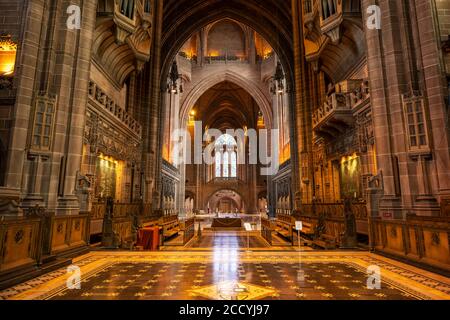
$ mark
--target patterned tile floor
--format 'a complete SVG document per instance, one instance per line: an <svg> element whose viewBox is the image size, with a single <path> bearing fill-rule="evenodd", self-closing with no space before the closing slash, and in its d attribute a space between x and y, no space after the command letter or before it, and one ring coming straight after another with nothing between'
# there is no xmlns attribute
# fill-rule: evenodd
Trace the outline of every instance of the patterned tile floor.
<svg viewBox="0 0 450 320"><path fill-rule="evenodd" d="M234 233L219 232L215 234L211 232L205 233L200 240L195 239L188 243L187 247L190 248L211 248L209 249L220 248L245 249L248 247L253 249L260 248L268 248L270 247L268 243L264 241L264 239L259 236L252 235L247 237L245 233L238 234Z"/></svg>
<svg viewBox="0 0 450 320"><path fill-rule="evenodd" d="M291 251L256 251L250 252L238 249L242 240L238 237L234 240L220 240L212 251L194 251L188 248L184 251L144 252L93 252L74 261L81 271L81 290L71 290L67 288L67 280L70 276L65 269L58 270L4 291L0 291L0 299L103 300L134 300L184 299L193 300L216 299L225 300L234 299L335 300L393 300L416 299L450 299L450 279L398 262L372 254L363 252L329 252L309 251L300 253ZM371 265L380 267L382 284L380 290L371 290L367 288L367 270Z"/></svg>

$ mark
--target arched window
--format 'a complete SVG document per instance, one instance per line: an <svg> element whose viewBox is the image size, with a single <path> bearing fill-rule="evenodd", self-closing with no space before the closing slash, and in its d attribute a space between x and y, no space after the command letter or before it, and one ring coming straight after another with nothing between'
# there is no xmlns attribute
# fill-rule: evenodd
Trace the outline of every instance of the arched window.
<svg viewBox="0 0 450 320"><path fill-rule="evenodd" d="M215 176L218 177L222 177L222 153L218 152L220 153L216 153L215 162Z"/></svg>
<svg viewBox="0 0 450 320"><path fill-rule="evenodd" d="M236 152L232 152L231 155L231 168L230 177L234 178L237 177L237 156Z"/></svg>
<svg viewBox="0 0 450 320"><path fill-rule="evenodd" d="M223 156L223 176L224 178L228 178L229 176L229 167L230 163L229 158L229 153L227 152L225 152Z"/></svg>
<svg viewBox="0 0 450 320"><path fill-rule="evenodd" d="M230 135L224 134L217 139L215 143L215 178L237 178L237 143L235 139Z"/></svg>

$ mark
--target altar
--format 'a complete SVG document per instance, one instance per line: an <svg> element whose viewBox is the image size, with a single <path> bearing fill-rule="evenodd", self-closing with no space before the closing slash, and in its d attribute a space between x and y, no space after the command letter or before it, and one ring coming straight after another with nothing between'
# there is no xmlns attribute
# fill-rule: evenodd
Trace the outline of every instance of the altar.
<svg viewBox="0 0 450 320"><path fill-rule="evenodd" d="M214 218L212 222L211 227L213 229L230 230L242 230L243 225L242 220L241 218Z"/></svg>

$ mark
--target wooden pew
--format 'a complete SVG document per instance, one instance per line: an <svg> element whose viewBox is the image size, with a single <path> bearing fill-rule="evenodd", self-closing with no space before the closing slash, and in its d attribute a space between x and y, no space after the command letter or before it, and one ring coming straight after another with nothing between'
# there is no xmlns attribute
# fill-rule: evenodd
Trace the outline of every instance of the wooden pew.
<svg viewBox="0 0 450 320"><path fill-rule="evenodd" d="M186 245L191 239L195 237L195 218L191 218L191 219L186 220L184 224L183 240L183 244Z"/></svg>
<svg viewBox="0 0 450 320"><path fill-rule="evenodd" d="M338 244L335 237L326 234L322 234L319 238L314 240L313 243L313 244L326 250L336 249L338 246Z"/></svg>
<svg viewBox="0 0 450 320"><path fill-rule="evenodd" d="M172 215L170 216L165 216L161 218L160 225L163 229L163 236L165 240L170 238L176 235L180 232L180 225L179 220L177 215Z"/></svg>
<svg viewBox="0 0 450 320"><path fill-rule="evenodd" d="M282 214L278 214L276 217L276 222L275 231L282 236L289 239L291 242L293 239L293 229L295 226L295 219L291 216Z"/></svg>
<svg viewBox="0 0 450 320"><path fill-rule="evenodd" d="M303 221L302 223L303 227L301 234L305 236L310 237L314 236L315 233L314 226L312 223Z"/></svg>
<svg viewBox="0 0 450 320"><path fill-rule="evenodd" d="M263 218L261 218L261 235L271 246L272 244L272 230L271 221L267 219Z"/></svg>

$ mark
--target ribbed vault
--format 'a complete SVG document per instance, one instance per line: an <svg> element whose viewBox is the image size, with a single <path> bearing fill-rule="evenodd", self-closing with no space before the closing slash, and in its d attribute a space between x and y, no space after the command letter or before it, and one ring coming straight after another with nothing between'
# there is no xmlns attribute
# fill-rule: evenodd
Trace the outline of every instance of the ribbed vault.
<svg viewBox="0 0 450 320"><path fill-rule="evenodd" d="M136 62L135 55L128 44L117 44L114 32L114 24L113 19L103 20L103 21L97 25L93 47L94 60L108 73L117 86L122 87L125 81L128 77L136 68Z"/></svg>
<svg viewBox="0 0 450 320"><path fill-rule="evenodd" d="M218 20L228 18L235 20L250 27L263 36L275 50L283 64L287 76L288 84L293 82L293 50L291 0L267 0L263 1L253 0L167 0L164 5L163 37L162 44L163 70L162 79L163 83L167 77L173 59L182 46L192 35L196 31Z"/></svg>
<svg viewBox="0 0 450 320"><path fill-rule="evenodd" d="M221 130L242 128L246 127L251 128L255 128L259 109L256 103L249 93L240 87L232 83L225 81L214 86L204 93L195 106L198 119L202 121L204 126Z"/></svg>

